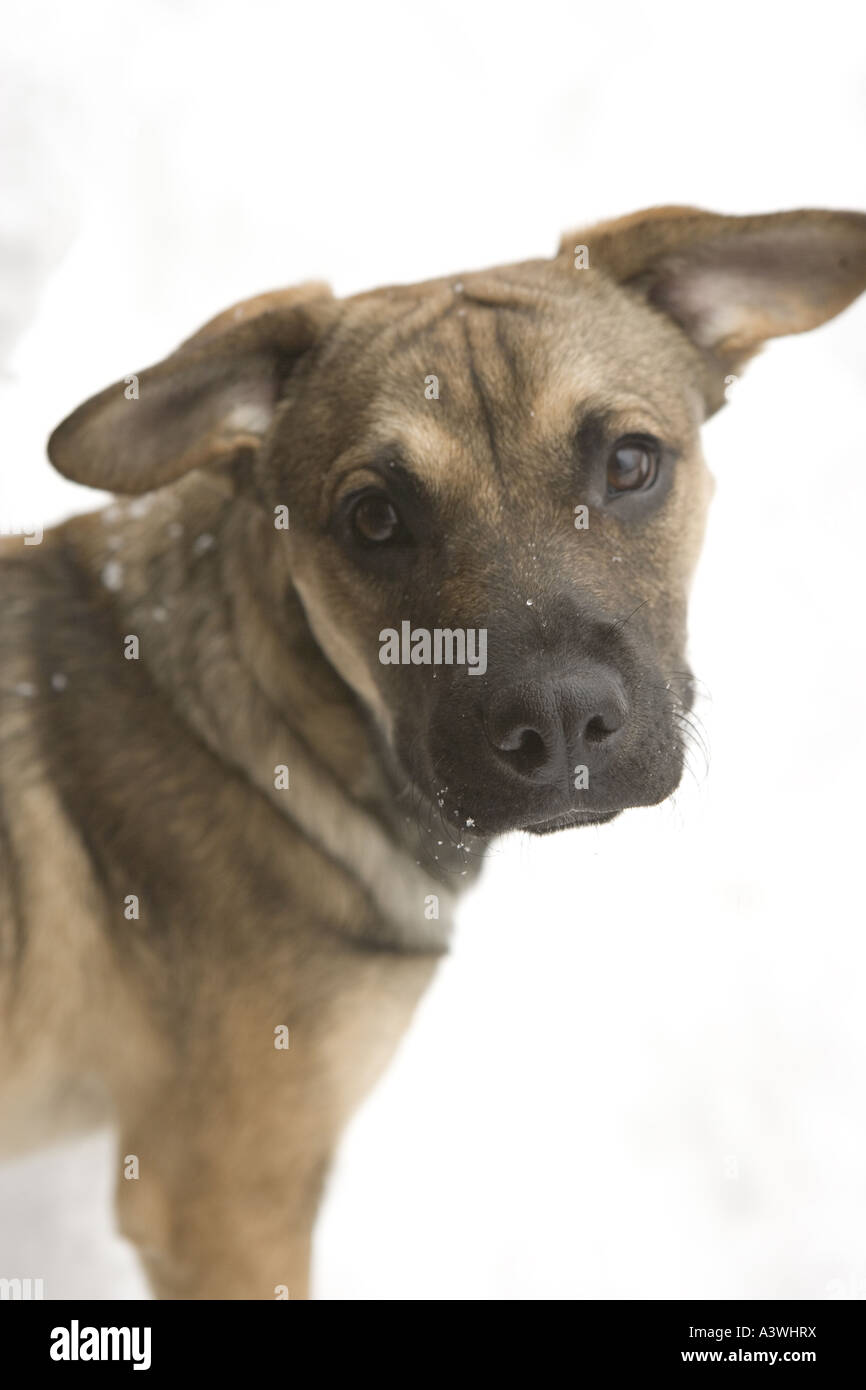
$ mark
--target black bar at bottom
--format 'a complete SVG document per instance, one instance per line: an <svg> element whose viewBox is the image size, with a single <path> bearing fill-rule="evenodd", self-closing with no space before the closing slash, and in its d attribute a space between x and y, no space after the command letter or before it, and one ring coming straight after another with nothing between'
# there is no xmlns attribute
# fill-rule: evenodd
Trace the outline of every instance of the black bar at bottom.
<svg viewBox="0 0 866 1390"><path fill-rule="evenodd" d="M509 1311L505 1328L488 1326L499 1317L473 1301L463 1313L429 1315L429 1305L401 1304L399 1314L376 1314L375 1304L329 1306L321 1303L201 1303L0 1301L0 1339L5 1361L13 1348L24 1372L47 1372L53 1377L137 1374L155 1380L192 1371L203 1386L208 1379L272 1367L289 1381L303 1366L308 1380L318 1358L322 1372L334 1372L334 1351L343 1350L358 1374L383 1374L410 1380L420 1371L429 1376L439 1358L446 1375L503 1356L513 1369L512 1355L527 1351L535 1365L534 1380L551 1354L565 1361L579 1377L582 1370L660 1374L714 1366L792 1370L801 1367L825 1373L846 1370L860 1377L866 1320L861 1302L796 1301L647 1301L534 1304L530 1312Z"/></svg>

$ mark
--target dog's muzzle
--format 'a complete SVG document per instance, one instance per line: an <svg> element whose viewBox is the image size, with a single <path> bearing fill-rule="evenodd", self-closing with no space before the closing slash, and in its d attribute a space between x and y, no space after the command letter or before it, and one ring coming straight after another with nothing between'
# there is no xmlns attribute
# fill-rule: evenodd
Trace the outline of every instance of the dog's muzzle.
<svg viewBox="0 0 866 1390"><path fill-rule="evenodd" d="M649 692L665 689L662 680L648 680L644 690L605 661L584 657L565 675L561 669L545 678L530 668L509 679L493 676L477 681L457 681L434 709L429 732L427 778L432 784L444 816L453 824L487 836L521 828L535 833L608 820L626 808L663 801L677 786L682 768L682 747L670 701L650 698Z"/></svg>

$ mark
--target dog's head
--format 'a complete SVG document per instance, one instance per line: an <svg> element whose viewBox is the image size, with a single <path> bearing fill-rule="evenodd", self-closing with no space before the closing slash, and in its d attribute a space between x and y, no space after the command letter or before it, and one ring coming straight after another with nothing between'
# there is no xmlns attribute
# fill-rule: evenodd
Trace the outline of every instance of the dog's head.
<svg viewBox="0 0 866 1390"><path fill-rule="evenodd" d="M841 310L866 286L866 216L812 211L733 219L681 207L651 210L566 237L557 257L336 300L317 285L260 297L221 315L164 362L142 374L135 401L120 383L81 407L53 435L48 450L59 471L86 483L129 494L163 486L193 468L230 464L274 522L271 537L323 653L366 707L406 776L456 825L486 836L518 827L539 831L608 819L624 808L660 802L676 788L683 763L683 716L691 701L685 650L687 596L712 486L699 446L699 425L723 402L727 383L767 338L813 328Z"/></svg>

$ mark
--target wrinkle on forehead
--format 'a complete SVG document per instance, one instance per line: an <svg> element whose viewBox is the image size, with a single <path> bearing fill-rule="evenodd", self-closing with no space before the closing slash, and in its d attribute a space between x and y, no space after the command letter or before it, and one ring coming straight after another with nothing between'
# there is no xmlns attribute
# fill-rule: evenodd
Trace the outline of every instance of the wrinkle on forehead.
<svg viewBox="0 0 866 1390"><path fill-rule="evenodd" d="M350 348L365 356L374 351L382 355L407 347L420 336L428 332L454 308L454 291L443 285L437 292L410 296L407 304L405 295L395 295L393 304L388 298L393 292L386 290L378 291L368 299L346 301L346 311L330 333L318 356L318 364L324 368L331 366L335 358Z"/></svg>
<svg viewBox="0 0 866 1390"><path fill-rule="evenodd" d="M561 455L575 438L581 414L598 407L629 430L645 430L683 448L693 438L702 417L702 398L691 379L691 352L678 330L590 271L574 272L580 281L552 285L531 265L378 291L345 302L346 316L330 336L317 365L330 368L332 399L340 399L342 377L350 381L356 433L339 467L363 466L373 450L399 449L407 466L434 495L500 501L528 474L542 482L545 454ZM438 380L438 398L426 399L424 387L432 374Z"/></svg>

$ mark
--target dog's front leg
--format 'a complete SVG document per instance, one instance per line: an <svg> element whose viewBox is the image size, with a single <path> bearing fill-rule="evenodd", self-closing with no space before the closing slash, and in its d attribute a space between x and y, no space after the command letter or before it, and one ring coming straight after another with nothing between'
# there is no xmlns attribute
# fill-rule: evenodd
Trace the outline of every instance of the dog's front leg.
<svg viewBox="0 0 866 1390"><path fill-rule="evenodd" d="M313 1223L334 1136L275 1094L267 1097L253 1083L247 1098L186 1090L175 1092L170 1104L142 1115L139 1126L122 1135L119 1210L122 1231L136 1246L157 1297L176 1299L243 1299L306 1298Z"/></svg>
<svg viewBox="0 0 866 1390"><path fill-rule="evenodd" d="M297 1026L288 1033L282 1022L286 1011L270 1000L264 984L224 998L218 1020L188 1017L182 1047L165 1056L158 1076L118 1097L121 1120L119 1207L122 1232L137 1246L157 1297L183 1299L299 1299L307 1298L312 1230L331 1154L348 1116L387 1063L435 966L435 958L372 953L353 954L349 971L343 962L316 1001L307 1000Z"/></svg>

